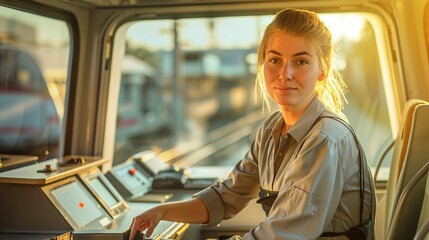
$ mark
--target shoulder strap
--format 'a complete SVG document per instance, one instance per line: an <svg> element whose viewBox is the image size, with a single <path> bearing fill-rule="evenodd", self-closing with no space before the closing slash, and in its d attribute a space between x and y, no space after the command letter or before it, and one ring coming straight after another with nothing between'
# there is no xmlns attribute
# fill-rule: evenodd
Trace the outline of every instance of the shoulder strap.
<svg viewBox="0 0 429 240"><path fill-rule="evenodd" d="M359 140L356 134L350 125L344 120L336 116L328 115L322 115L314 122L312 127L323 118L329 118L337 121L341 123L348 128L356 142L359 152L359 163L360 185L360 222L362 225L363 221L364 197L365 181L365 172L362 167L366 164L364 152L361 145ZM371 209L372 207L372 200L371 202Z"/></svg>
<svg viewBox="0 0 429 240"><path fill-rule="evenodd" d="M373 211L374 213L373 203L374 199L371 193L371 211L369 220L363 221L364 202L365 176L365 172L362 167L368 168L366 161L365 154L358 138L356 134L350 125L344 120L336 116L326 115L325 116L321 116L317 119L313 125L318 122L322 118L330 118L339 122L346 126L352 134L356 142L359 152L359 163L360 185L360 224L357 226L352 228L345 232L338 233L334 232L325 232L321 235L324 237L332 237L337 236L344 235L348 237L353 240L362 240L372 236L368 236L368 232L371 231L373 222ZM371 174L367 177L371 178Z"/></svg>

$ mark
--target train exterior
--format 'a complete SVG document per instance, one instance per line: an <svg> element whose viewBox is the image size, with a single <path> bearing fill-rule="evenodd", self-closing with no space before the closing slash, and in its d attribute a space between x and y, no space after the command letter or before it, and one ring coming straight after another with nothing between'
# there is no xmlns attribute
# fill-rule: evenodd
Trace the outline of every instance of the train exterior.
<svg viewBox="0 0 429 240"><path fill-rule="evenodd" d="M272 0L206 0L202 1L188 0L0 0L0 194L0 236L19 239L23 233L44 234L51 239L59 236L86 239L103 236L122 240L134 215L156 203L189 197L197 190L225 176L247 151L259 126L272 109L265 107L255 87L257 68L257 48L264 28L278 11L286 7L303 8L317 12L332 32L336 53L336 64L348 88L344 112L363 145L376 183L377 199L376 239L422 239L429 229L429 185L426 181L429 150L429 128L426 123L426 107L429 101L429 0ZM160 238L205 239L244 233L257 224L262 213L253 202L245 211L215 228L178 223L166 223L158 229ZM45 224L19 220L26 212L35 220L43 209L51 219ZM77 213L69 199L74 193L82 194L78 205L87 213ZM179 186L182 190L161 187L154 193L151 189L154 179L159 186ZM158 172L168 175L170 182L159 182ZM20 214L10 213L9 208L21 208ZM414 215L414 220L407 219L405 215ZM250 219L245 215L256 212ZM35 204L42 208L35 211Z"/></svg>

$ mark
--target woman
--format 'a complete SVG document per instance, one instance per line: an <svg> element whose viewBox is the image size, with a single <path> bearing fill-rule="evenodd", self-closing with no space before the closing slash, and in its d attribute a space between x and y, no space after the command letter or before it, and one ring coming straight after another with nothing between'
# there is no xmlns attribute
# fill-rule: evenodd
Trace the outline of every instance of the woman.
<svg viewBox="0 0 429 240"><path fill-rule="evenodd" d="M240 239L315 239L321 237L330 237L360 239L372 239L375 208L375 194L373 181L364 154L352 129L341 118L344 99L344 85L339 74L332 66L333 56L333 48L330 32L316 14L307 10L285 9L277 14L273 21L266 29L258 50L258 60L259 70L257 82L266 102L276 104L279 110L271 114L260 129L247 154L234 168L227 179L197 193L191 200L160 205L141 214L135 218L131 227L131 238L137 230L147 230L146 235L150 236L160 220L194 223L203 223L211 226L234 216L252 199L258 196L267 216L258 226L247 233Z"/></svg>

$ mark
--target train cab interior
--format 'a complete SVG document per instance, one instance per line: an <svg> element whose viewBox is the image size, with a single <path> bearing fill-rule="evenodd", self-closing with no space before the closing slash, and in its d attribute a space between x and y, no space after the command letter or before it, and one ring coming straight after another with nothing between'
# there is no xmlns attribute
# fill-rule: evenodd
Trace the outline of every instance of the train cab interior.
<svg viewBox="0 0 429 240"><path fill-rule="evenodd" d="M429 0L423 0L232 0L0 0L0 239L128 239L130 225L136 215L158 204L191 198L193 194L227 177L229 172L246 153L264 119L275 109L268 109L255 89L258 44L264 29L278 11L284 8L302 8L317 12L331 32L335 47L335 64L347 84L346 103L343 111L362 144L376 184L377 208L375 223L375 239L427 239L429 235L429 71ZM197 224L162 221L150 239L227 239L234 235L244 235L266 216L254 199L238 214L214 227Z"/></svg>

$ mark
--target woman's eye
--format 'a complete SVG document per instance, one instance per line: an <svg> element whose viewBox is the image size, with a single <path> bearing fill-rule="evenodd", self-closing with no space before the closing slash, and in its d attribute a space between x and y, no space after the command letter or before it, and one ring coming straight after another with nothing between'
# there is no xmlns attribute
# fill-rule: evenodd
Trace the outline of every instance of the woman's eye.
<svg viewBox="0 0 429 240"><path fill-rule="evenodd" d="M280 60L276 58L272 58L274 59L270 59L269 62L275 64L281 63L280 62Z"/></svg>
<svg viewBox="0 0 429 240"><path fill-rule="evenodd" d="M308 61L304 59L300 59L296 61L296 64L301 65L309 64L308 63Z"/></svg>

